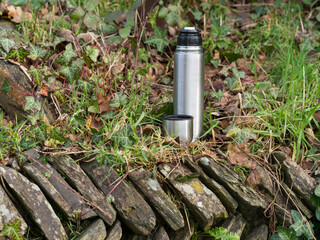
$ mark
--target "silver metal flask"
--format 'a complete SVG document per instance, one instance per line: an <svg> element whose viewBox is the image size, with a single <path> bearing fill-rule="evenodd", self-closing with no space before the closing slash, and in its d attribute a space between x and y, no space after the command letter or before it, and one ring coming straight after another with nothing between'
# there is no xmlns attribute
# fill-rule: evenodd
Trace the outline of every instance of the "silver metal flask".
<svg viewBox="0 0 320 240"><path fill-rule="evenodd" d="M180 31L178 38L178 42L174 58L174 92L173 96L174 110L174 114L182 114L194 116L193 127L193 140L197 139L201 136L203 128L204 97L204 61L201 34L193 27L186 27Z"/></svg>

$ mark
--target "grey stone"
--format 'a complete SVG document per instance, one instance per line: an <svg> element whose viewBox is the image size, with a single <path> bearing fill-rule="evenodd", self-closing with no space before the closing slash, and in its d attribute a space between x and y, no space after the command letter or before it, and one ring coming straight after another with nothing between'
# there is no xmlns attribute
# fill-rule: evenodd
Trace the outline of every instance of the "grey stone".
<svg viewBox="0 0 320 240"><path fill-rule="evenodd" d="M210 178L211 177L226 188L231 195L237 200L239 204L238 208L241 213L246 216L246 219L250 220L254 219L258 217L263 217L263 211L267 208L267 204L265 200L261 198L257 192L253 189L242 182L240 177L226 166L216 163L212 158L204 157L199 159L199 164L207 174Z"/></svg>
<svg viewBox="0 0 320 240"><path fill-rule="evenodd" d="M91 218L97 216L97 215L91 207L74 192L71 189L69 185L52 166L48 164L44 164L41 166L37 163L32 164L34 165L27 164L23 166L23 168L30 178L33 179L52 202L55 202L61 212L71 220L77 220L77 218L83 220Z"/></svg>
<svg viewBox="0 0 320 240"><path fill-rule="evenodd" d="M122 229L120 221L117 220L115 223L108 232L108 238L107 236L106 240L121 240L122 236Z"/></svg>
<svg viewBox="0 0 320 240"><path fill-rule="evenodd" d="M156 218L151 208L133 186L119 176L115 170L110 167L106 165L99 166L98 161L92 161L88 163L82 163L81 166L85 171L92 179L95 183L102 191L106 196L111 196L113 204L122 220L130 230L139 235L149 235L155 226L156 222Z"/></svg>
<svg viewBox="0 0 320 240"><path fill-rule="evenodd" d="M110 226L112 225L116 218L116 213L114 209L109 202L105 201L105 197L95 186L90 179L84 172L76 162L74 162L72 158L68 156L58 156L60 157L54 156L50 161L57 167L58 171L62 172L73 186L77 188L80 193L87 199L93 203L97 214Z"/></svg>
<svg viewBox="0 0 320 240"><path fill-rule="evenodd" d="M287 194L289 194L289 196L285 195L287 200L288 197L292 205L291 209L295 209L297 206L305 216L309 219L313 217L314 215L302 202L298 196L284 183L282 183L282 187L285 189Z"/></svg>
<svg viewBox="0 0 320 240"><path fill-rule="evenodd" d="M107 235L106 228L104 222L100 219L98 219L87 227L81 234L81 235L76 238L76 240L105 240L105 239Z"/></svg>
<svg viewBox="0 0 320 240"><path fill-rule="evenodd" d="M184 222L183 217L177 207L163 190L157 180L157 179L152 177L153 173L147 172L143 168L139 168L139 169L128 175L130 179L140 190L146 197L146 198L162 217L165 222L174 230L178 230L184 226Z"/></svg>
<svg viewBox="0 0 320 240"><path fill-rule="evenodd" d="M5 60L0 60L0 84L1 88L5 83L8 83L10 87L10 91L0 91L0 105L3 109L9 116L11 119L15 119L15 115L19 121L25 119L25 117L28 113L24 110L26 103L26 99L25 95L20 93L30 93L34 92L33 85L32 83L26 75L17 64L14 64L9 61ZM47 118L52 121L55 120L55 115L48 103L38 92L35 97L35 101L41 103L41 106Z"/></svg>
<svg viewBox="0 0 320 240"><path fill-rule="evenodd" d="M237 215L230 218L225 222L221 226L228 230L228 232L232 232L238 234L240 238L241 236L243 231L246 225L246 221L242 216L241 214L237 214Z"/></svg>
<svg viewBox="0 0 320 240"><path fill-rule="evenodd" d="M154 235L153 240L169 240L169 237L167 233L164 228L164 227L161 226L157 231L155 234L155 237Z"/></svg>
<svg viewBox="0 0 320 240"><path fill-rule="evenodd" d="M175 167L167 164L163 164L159 166L160 172L168 179L171 184L181 196L192 214L195 218L200 227L205 230L209 230L213 223L215 223L228 217L228 214L225 208L221 202L213 192L209 189L197 178L192 178L188 180L184 181L178 181L179 178L183 179L188 175L193 174L190 170L183 166L179 166Z"/></svg>
<svg viewBox="0 0 320 240"><path fill-rule="evenodd" d="M60 239L63 240L68 238L64 229L59 219L53 210L51 206L43 194L38 186L32 183L25 177L21 174L13 169L4 166L0 166L0 173L12 191L16 194L19 199L21 203L29 213L32 219L38 226L44 234L47 239L52 240Z"/></svg>
<svg viewBox="0 0 320 240"><path fill-rule="evenodd" d="M289 156L282 152L277 151L272 153L273 161L276 162L280 163L285 174L285 181L289 187L293 189L295 193L305 201L309 208L314 209L316 208L312 205L310 200L312 195L314 191L317 186L315 179L308 175L296 162L292 160Z"/></svg>
<svg viewBox="0 0 320 240"><path fill-rule="evenodd" d="M187 158L185 161L186 164L190 170L199 174L200 174L199 178L212 192L216 194L216 195L227 209L229 213L234 212L238 206L237 202L224 187L211 178L208 177L199 166L194 163L191 158Z"/></svg>
<svg viewBox="0 0 320 240"><path fill-rule="evenodd" d="M268 229L267 225L263 224L253 229L251 233L244 239L246 240L267 240L268 238Z"/></svg>
<svg viewBox="0 0 320 240"><path fill-rule="evenodd" d="M175 231L170 231L169 234L169 238L172 240L190 240L192 236L194 233L195 224L193 220L190 217L188 221L185 219L186 224L185 225L182 229Z"/></svg>
<svg viewBox="0 0 320 240"><path fill-rule="evenodd" d="M1 231L5 225L13 222L17 220L20 220L20 228L22 235L24 235L28 226L8 196L4 190L0 184L0 233Z"/></svg>

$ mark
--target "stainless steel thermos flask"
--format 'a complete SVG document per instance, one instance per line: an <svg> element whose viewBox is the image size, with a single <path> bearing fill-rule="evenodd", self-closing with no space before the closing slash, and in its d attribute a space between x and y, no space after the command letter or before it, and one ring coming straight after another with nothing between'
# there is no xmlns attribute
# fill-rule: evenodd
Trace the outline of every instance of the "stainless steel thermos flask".
<svg viewBox="0 0 320 240"><path fill-rule="evenodd" d="M186 27L180 31L178 38L178 42L174 58L174 92L173 96L174 110L174 114L179 114L190 115L194 117L193 126L193 138L194 140L200 137L202 133L203 125L204 97L204 61L201 34L193 27Z"/></svg>

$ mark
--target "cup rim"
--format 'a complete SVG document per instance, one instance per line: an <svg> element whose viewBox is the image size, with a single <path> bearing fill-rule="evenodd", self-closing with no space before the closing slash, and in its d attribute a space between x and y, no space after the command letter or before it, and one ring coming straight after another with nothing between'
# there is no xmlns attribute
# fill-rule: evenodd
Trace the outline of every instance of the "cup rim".
<svg viewBox="0 0 320 240"><path fill-rule="evenodd" d="M190 115L180 114L175 114L173 115L167 115L162 117L163 120L175 121L179 121L192 120L194 119L194 117Z"/></svg>

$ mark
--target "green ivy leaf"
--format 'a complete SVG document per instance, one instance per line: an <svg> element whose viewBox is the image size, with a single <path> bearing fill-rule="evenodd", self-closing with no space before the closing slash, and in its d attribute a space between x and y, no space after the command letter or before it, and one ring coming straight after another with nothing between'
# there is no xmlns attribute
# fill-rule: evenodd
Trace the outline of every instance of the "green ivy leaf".
<svg viewBox="0 0 320 240"><path fill-rule="evenodd" d="M1 90L4 92L9 94L10 92L10 84L8 79L6 78L2 86Z"/></svg>
<svg viewBox="0 0 320 240"><path fill-rule="evenodd" d="M33 60L37 60L35 59L40 58L44 57L47 51L47 50L37 47L31 44L30 43L29 52L30 50L30 54L31 55L27 56Z"/></svg>
<svg viewBox="0 0 320 240"><path fill-rule="evenodd" d="M35 100L33 96L27 96L26 99L26 103L24 109L26 111L35 109L39 111L41 110L41 103L39 102L35 102Z"/></svg>
<svg viewBox="0 0 320 240"><path fill-rule="evenodd" d="M9 53L11 49L15 44L15 42L11 39L5 38L1 38L0 41L0 43L3 49L8 53Z"/></svg>
<svg viewBox="0 0 320 240"><path fill-rule="evenodd" d="M90 0L86 1L86 2L84 6L84 9L89 12L95 11L98 6L100 1L94 0Z"/></svg>
<svg viewBox="0 0 320 240"><path fill-rule="evenodd" d="M317 207L315 213L317 220L320 221L320 207Z"/></svg>
<svg viewBox="0 0 320 240"><path fill-rule="evenodd" d="M232 71L235 78L237 78L244 79L245 77L245 73L242 71L238 71L238 69L236 68L232 68Z"/></svg>
<svg viewBox="0 0 320 240"><path fill-rule="evenodd" d="M154 45L156 46L158 51L161 52L163 52L164 47L168 45L169 45L169 41L166 39L167 31L168 30L163 30L159 27L156 26L154 29L154 34L145 41L145 43Z"/></svg>
<svg viewBox="0 0 320 240"><path fill-rule="evenodd" d="M277 229L278 233L275 234L270 237L269 240L298 240L298 237L297 237L295 232L294 229L289 229L282 227L278 227Z"/></svg>
<svg viewBox="0 0 320 240"><path fill-rule="evenodd" d="M69 66L64 66L60 69L59 73L63 76L71 83L73 82L75 75L79 69L77 66L73 65Z"/></svg>
<svg viewBox="0 0 320 240"><path fill-rule="evenodd" d="M53 5L58 1L56 0L49 0L49 2L52 6Z"/></svg>
<svg viewBox="0 0 320 240"><path fill-rule="evenodd" d="M314 194L313 194L310 199L311 203L314 207L320 207L320 197L319 197Z"/></svg>
<svg viewBox="0 0 320 240"><path fill-rule="evenodd" d="M91 29L96 30L98 25L99 25L100 19L97 15L91 13L87 13L84 18L84 23L87 27Z"/></svg>
<svg viewBox="0 0 320 240"><path fill-rule="evenodd" d="M315 190L315 192L314 192L317 197L320 197L320 186L319 184Z"/></svg>
<svg viewBox="0 0 320 240"><path fill-rule="evenodd" d="M126 27L121 29L120 28L119 33L122 39L124 39L128 37L131 31L131 27Z"/></svg>
<svg viewBox="0 0 320 240"><path fill-rule="evenodd" d="M227 77L224 82L227 84L229 89L232 90L238 85L238 81L234 78Z"/></svg>
<svg viewBox="0 0 320 240"><path fill-rule="evenodd" d="M175 12L169 12L166 16L166 21L168 24L168 25L172 26L179 23L180 19L179 15Z"/></svg>
<svg viewBox="0 0 320 240"><path fill-rule="evenodd" d="M4 226L0 234L0 236L5 237L7 237L11 239L18 240L23 240L23 235L22 237L21 229L20 227L21 223L20 219L18 219L10 223L4 225Z"/></svg>
<svg viewBox="0 0 320 240"><path fill-rule="evenodd" d="M116 10L112 12L106 17L105 22L109 23L112 22L118 18L123 14L123 11L121 10Z"/></svg>
<svg viewBox="0 0 320 240"><path fill-rule="evenodd" d="M294 221L294 224L289 227L292 228L295 230L296 234L298 237L302 235L306 236L309 240L310 239L310 235L312 240L311 232L310 234L309 229L306 223L307 220L306 220L304 216L302 216L299 212L295 210L291 210L291 214ZM311 223L308 224L310 225L312 231L313 233L313 224Z"/></svg>
<svg viewBox="0 0 320 240"><path fill-rule="evenodd" d="M69 43L66 47L66 49L62 56L63 56L64 59L66 64L70 63L70 61L74 58L78 56L75 51L74 51L71 43Z"/></svg>
<svg viewBox="0 0 320 240"><path fill-rule="evenodd" d="M85 11L79 6L71 13L70 17L72 17L70 18L76 20L81 18L85 15Z"/></svg>
<svg viewBox="0 0 320 240"><path fill-rule="evenodd" d="M25 6L23 5L27 4L28 0L8 0L8 3L16 6Z"/></svg>
<svg viewBox="0 0 320 240"><path fill-rule="evenodd" d="M45 2L44 0L30 0L30 4L32 9L35 10L39 9Z"/></svg>
<svg viewBox="0 0 320 240"><path fill-rule="evenodd" d="M241 129L237 127L232 127L228 132L226 136L229 137L233 137L238 144L248 143L247 142L251 139L255 139L256 138L256 134L251 130L249 128L245 128Z"/></svg>
<svg viewBox="0 0 320 240"><path fill-rule="evenodd" d="M202 14L204 14L200 11L193 11L192 13L195 19L195 20L200 21L202 18Z"/></svg>
<svg viewBox="0 0 320 240"><path fill-rule="evenodd" d="M158 15L158 17L163 18L167 16L165 15L167 15L169 11L168 12L168 8L164 7L162 7L159 12Z"/></svg>
<svg viewBox="0 0 320 240"><path fill-rule="evenodd" d="M99 55L99 50L96 48L91 46L87 46L86 48L86 52L90 58L93 62L97 62L97 59Z"/></svg>

